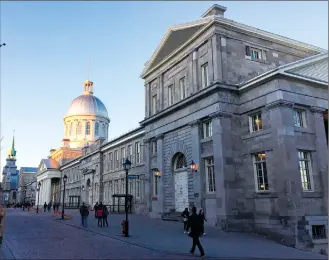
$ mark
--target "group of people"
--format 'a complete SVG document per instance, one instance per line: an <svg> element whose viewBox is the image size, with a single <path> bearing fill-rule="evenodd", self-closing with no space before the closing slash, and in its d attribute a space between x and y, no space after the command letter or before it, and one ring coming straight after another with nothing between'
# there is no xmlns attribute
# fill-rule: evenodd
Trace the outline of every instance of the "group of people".
<svg viewBox="0 0 329 260"><path fill-rule="evenodd" d="M95 206L94 204L95 217L98 221L98 226L101 227L105 227L105 224L108 228L108 222L107 218L109 214L107 207L100 202L101 203L96 202ZM83 202L79 210L80 210L80 212L82 224L83 227L87 228L88 222L87 220L89 215L89 209L85 204L84 202Z"/></svg>
<svg viewBox="0 0 329 260"><path fill-rule="evenodd" d="M205 235L204 228L204 221L207 221L205 217L203 209L200 209L198 214L196 207L192 207L191 213L191 215L187 207L183 212L182 215L184 223L184 233L189 235L192 239L193 240L192 247L190 251L193 255L195 250L196 246L198 247L200 252L201 256L204 256L204 250L200 242L199 237Z"/></svg>
<svg viewBox="0 0 329 260"><path fill-rule="evenodd" d="M51 211L51 207L53 207L53 211L56 212L54 211L59 211L60 203L56 203L55 201L55 203L49 202L48 205L45 201L44 206L44 212L46 212L48 210L49 213Z"/></svg>

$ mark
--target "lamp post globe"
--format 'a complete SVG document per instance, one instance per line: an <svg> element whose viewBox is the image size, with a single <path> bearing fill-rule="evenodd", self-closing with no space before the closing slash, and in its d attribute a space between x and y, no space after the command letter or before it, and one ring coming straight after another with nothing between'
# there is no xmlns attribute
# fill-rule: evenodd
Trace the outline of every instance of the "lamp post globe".
<svg viewBox="0 0 329 260"><path fill-rule="evenodd" d="M127 158L123 164L123 167L126 172L126 184L125 201L125 213L126 217L125 224L125 237L127 237L129 236L129 232L128 215L128 171L129 171L131 167L131 163Z"/></svg>
<svg viewBox="0 0 329 260"><path fill-rule="evenodd" d="M64 220L64 216L65 210L64 211L65 196L65 188L66 182L68 178L67 175L64 175L63 178L63 182L64 186L63 189L63 193L62 208L62 218L60 219Z"/></svg>
<svg viewBox="0 0 329 260"><path fill-rule="evenodd" d="M36 212L37 210L37 215L39 212L39 197L40 193L41 183L39 182L37 186L39 187L37 187L38 195L37 208Z"/></svg>

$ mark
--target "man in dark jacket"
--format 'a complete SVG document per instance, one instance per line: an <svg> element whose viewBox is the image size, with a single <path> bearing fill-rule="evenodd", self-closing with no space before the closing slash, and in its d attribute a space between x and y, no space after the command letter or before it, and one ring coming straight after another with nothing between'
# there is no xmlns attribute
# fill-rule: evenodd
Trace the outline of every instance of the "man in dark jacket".
<svg viewBox="0 0 329 260"><path fill-rule="evenodd" d="M97 201L95 205L94 204L95 217L97 220L97 213L98 205L99 205Z"/></svg>
<svg viewBox="0 0 329 260"><path fill-rule="evenodd" d="M83 202L79 210L80 210L80 213L82 222L82 226L86 228L87 228L87 224L88 224L87 218L89 214L89 212L88 208L85 204L84 202Z"/></svg>
<svg viewBox="0 0 329 260"><path fill-rule="evenodd" d="M202 223L200 218L197 214L197 210L196 207L193 207L192 210L192 214L189 216L188 221L189 226L191 231L190 231L189 235L193 240L192 249L189 251L193 254L197 245L197 248L198 246L201 256L205 256L204 251L200 242L199 237L201 236L202 230Z"/></svg>

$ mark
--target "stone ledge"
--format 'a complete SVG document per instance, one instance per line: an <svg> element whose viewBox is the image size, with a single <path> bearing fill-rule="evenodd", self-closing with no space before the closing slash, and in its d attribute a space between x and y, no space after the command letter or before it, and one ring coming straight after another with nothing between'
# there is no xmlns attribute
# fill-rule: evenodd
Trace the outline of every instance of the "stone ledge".
<svg viewBox="0 0 329 260"><path fill-rule="evenodd" d="M245 197L248 199L254 199L271 198L278 198L278 193L276 192L255 192L251 195Z"/></svg>
<svg viewBox="0 0 329 260"><path fill-rule="evenodd" d="M303 192L302 194L302 198L323 198L323 192Z"/></svg>

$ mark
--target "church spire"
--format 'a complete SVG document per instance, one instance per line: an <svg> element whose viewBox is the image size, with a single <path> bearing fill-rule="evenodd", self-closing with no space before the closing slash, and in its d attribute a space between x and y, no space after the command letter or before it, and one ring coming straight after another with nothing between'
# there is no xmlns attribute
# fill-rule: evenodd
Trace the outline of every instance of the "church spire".
<svg viewBox="0 0 329 260"><path fill-rule="evenodd" d="M8 153L8 158L11 159L16 159L16 155L15 144L15 137L13 133L12 145L11 148Z"/></svg>

